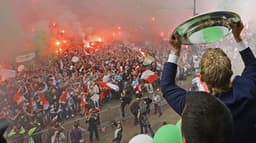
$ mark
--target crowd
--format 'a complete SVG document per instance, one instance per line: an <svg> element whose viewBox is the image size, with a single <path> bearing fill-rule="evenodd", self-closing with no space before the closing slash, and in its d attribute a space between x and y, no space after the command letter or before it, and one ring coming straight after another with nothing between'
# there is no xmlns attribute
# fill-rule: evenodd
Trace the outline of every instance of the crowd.
<svg viewBox="0 0 256 143"><path fill-rule="evenodd" d="M135 44L120 42L114 42L97 49L90 53L83 48L76 45L56 54L51 57L39 57L29 62L23 63L25 68L17 73L16 78L11 78L0 83L1 103L2 108L0 114L1 118L7 118L11 124L7 136L11 140L22 142L22 136L26 135L30 131L34 133L39 132L47 127L56 131L49 133L48 142L50 142L52 135L57 136L64 136L59 132L63 130L62 125L67 120L79 116L86 116L90 134L90 140L92 140L92 134L95 134L98 140L97 126L100 124L99 116L95 117L94 113L99 113L100 109L104 109L104 103L116 99L120 98L121 106L122 118L125 118L125 106L131 102L132 98L136 97L141 101L148 99L147 103L149 108L149 104L152 102L151 97L156 92L159 85L159 79L152 83L144 83L140 76L145 70L149 69L156 73L160 76L162 68L163 54L169 48L162 46L160 51L150 46L146 46L140 43ZM159 95L152 98L157 112L162 115L159 104ZM136 119L142 119L146 122L148 117L140 111L140 115L136 115ZM109 83L118 87L117 89L104 86L98 82ZM16 69L21 65L17 64L9 64L8 69ZM154 59L148 63L143 63L148 54ZM39 137L33 137L34 142L40 142L43 140ZM145 96L141 99L143 92L151 96ZM141 128L149 124L143 125L145 122L140 122Z"/></svg>
<svg viewBox="0 0 256 143"><path fill-rule="evenodd" d="M232 139L238 142L256 131L252 127L255 121L250 120L250 123L245 125L242 121L249 116L254 118L249 107L253 107L254 83L254 66L255 59L248 47L240 49L246 67L244 72L241 77L247 77L252 81L249 83L238 77L232 88L229 83L232 75L231 65L224 52L218 49L207 49L203 55L204 48L183 47L181 52L181 44L178 38L171 42L175 54L171 53L167 60L164 55L168 50L168 46L164 46L159 50L150 46L146 46L139 43L134 44L120 41L116 42L96 48L92 52L81 46L71 44L70 48L60 51L51 57L38 57L31 61L24 63L24 69L18 70L15 78L11 78L1 82L0 85L1 103L0 118L6 118L11 123L6 135L10 142L25 142L24 136L28 134L28 141L38 143L44 142L43 139L50 143L63 143L67 142L67 136L72 143L84 142L83 132L89 131L89 141L93 142L94 135L97 141L100 139L99 132L99 128L101 124L100 112L104 107L105 102L111 102L115 99L120 100L121 120L126 118L125 108L129 105L132 114L134 119L134 125L139 125L141 134L149 134L153 137L155 133L150 124L149 117L151 110L151 104L154 105L155 114L162 115L161 106L161 98L159 94L160 80L159 78L149 80L142 78L146 72L151 71L161 77L161 87L164 97L173 109L182 116L182 132L188 142L195 140L189 136L197 133L193 126L188 125L194 123L199 126L204 130L204 126L194 120L190 120L190 114L199 112L211 116L217 112L212 112L212 107L205 106L201 103L217 100L211 104L220 107L220 115L227 124L221 124L223 133L226 137L223 143L231 141L231 129L234 133ZM188 92L176 85L176 80L183 80L195 71L197 77L193 82L197 83ZM88 125L88 129L83 129L78 121L75 121L72 129L66 134L63 125L66 121L77 116L82 116ZM223 76L212 79L213 75L219 75L216 73L211 74L208 69L210 64L219 61L211 59L214 55L222 61L216 65L220 66L224 63L224 70L220 68L216 71L223 72ZM117 143L121 143L123 128L120 120L112 122L115 127L113 142ZM247 85L247 88L252 88L248 91L245 87L243 93L249 95L243 95L235 89L237 85L236 82L241 82ZM188 94L194 96L203 94L207 99L200 98L196 101L187 97ZM37 133L47 128L47 138L44 139ZM16 69L21 65L17 64L6 65L9 69ZM212 116L211 124L206 121L212 129L217 124ZM233 33L237 41L242 42L237 33ZM192 90L202 90L210 93L193 92L189 92ZM231 127L231 114L233 115L234 128ZM211 128L209 132L205 132L206 136L212 136ZM217 96L219 99L211 99L210 94ZM238 130L243 127L244 132L252 131L246 134ZM229 99L228 95L236 95L236 98ZM245 115L241 115L246 108L248 111ZM198 103L198 106L193 106L192 102ZM168 61L165 65L163 71L163 62ZM180 56L179 65L177 65L177 61ZM246 140L250 141L252 140L249 136ZM222 100L226 105L225 105L218 100ZM226 106L231 110L230 114ZM201 118L198 114L195 118ZM209 139L205 137L205 142ZM199 75L199 69L202 69ZM199 111L201 107L203 111Z"/></svg>

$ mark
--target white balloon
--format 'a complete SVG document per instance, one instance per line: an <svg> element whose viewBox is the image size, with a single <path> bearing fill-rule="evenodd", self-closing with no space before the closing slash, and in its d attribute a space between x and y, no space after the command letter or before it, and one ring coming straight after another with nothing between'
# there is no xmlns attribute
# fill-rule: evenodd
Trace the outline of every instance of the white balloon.
<svg viewBox="0 0 256 143"><path fill-rule="evenodd" d="M135 136L128 142L131 143L153 143L153 141L152 137L148 136L150 135L144 134L140 134Z"/></svg>

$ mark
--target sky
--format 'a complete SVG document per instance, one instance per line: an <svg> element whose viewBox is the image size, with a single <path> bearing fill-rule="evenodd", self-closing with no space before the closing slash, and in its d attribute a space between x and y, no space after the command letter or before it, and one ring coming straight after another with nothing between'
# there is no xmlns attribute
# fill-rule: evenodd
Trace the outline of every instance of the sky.
<svg viewBox="0 0 256 143"><path fill-rule="evenodd" d="M80 34L84 33L87 34L100 32L104 33L115 30L118 26L127 31L132 32L136 31L143 35L146 38L151 37L148 35L159 35L160 32L164 32L166 36L178 25L182 23L183 21L192 17L193 15L194 0L0 0L0 62L7 60L16 56L24 54L30 51L30 43L33 37L32 29L43 30L47 29L49 21L55 21L64 27ZM244 21L254 30L254 19L256 19L254 4L254 0L196 0L196 13L200 14L212 11L221 10L231 10L239 13Z"/></svg>

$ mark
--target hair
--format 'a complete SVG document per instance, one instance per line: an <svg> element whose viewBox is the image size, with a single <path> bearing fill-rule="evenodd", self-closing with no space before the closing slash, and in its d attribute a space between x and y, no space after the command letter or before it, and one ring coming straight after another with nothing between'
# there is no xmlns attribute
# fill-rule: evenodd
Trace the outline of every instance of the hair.
<svg viewBox="0 0 256 143"><path fill-rule="evenodd" d="M233 122L231 113L227 107L217 97L213 96L208 93L204 92L194 92L187 96L186 97L186 102L185 107L182 114L182 124L181 131L182 129L182 134L186 141L186 143L231 143L232 131Z"/></svg>
<svg viewBox="0 0 256 143"><path fill-rule="evenodd" d="M77 128L79 127L79 121L74 121L74 127Z"/></svg>
<svg viewBox="0 0 256 143"><path fill-rule="evenodd" d="M231 62L227 55L226 55L222 49L218 48L207 48L202 57L200 62L201 76L201 80L205 82L207 82L206 83L211 94L217 96L221 94L230 88L230 81L231 77L233 74L231 67Z"/></svg>

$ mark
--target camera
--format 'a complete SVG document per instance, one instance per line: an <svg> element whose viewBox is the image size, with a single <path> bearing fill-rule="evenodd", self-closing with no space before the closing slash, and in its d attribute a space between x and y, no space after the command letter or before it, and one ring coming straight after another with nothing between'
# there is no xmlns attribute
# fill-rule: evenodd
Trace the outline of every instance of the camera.
<svg viewBox="0 0 256 143"><path fill-rule="evenodd" d="M117 127L119 125L121 125L121 123L118 119L118 121L113 120L111 123L112 128Z"/></svg>
<svg viewBox="0 0 256 143"><path fill-rule="evenodd" d="M111 123L111 127L113 128L117 126L118 124L114 119Z"/></svg>

